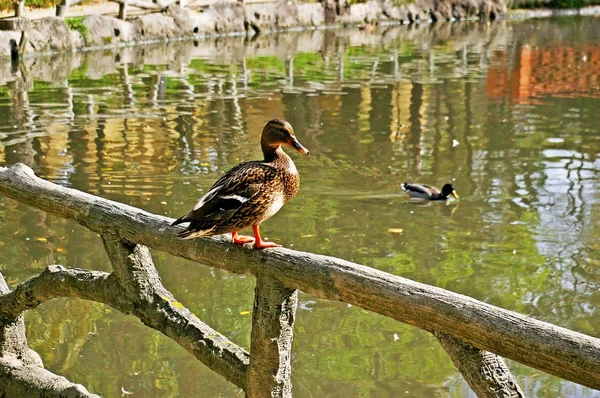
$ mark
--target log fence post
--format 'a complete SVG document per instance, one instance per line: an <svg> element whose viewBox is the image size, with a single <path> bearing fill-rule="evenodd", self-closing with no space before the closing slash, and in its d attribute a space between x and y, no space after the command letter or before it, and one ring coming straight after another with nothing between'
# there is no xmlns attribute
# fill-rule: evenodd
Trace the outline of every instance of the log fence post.
<svg viewBox="0 0 600 398"><path fill-rule="evenodd" d="M247 388L246 392L248 397L252 398L263 397L292 397L291 374L291 356L293 336L293 328L298 299L298 290L288 288L278 280L270 276L259 274L256 281L255 294L252 323L251 342Z"/></svg>
<svg viewBox="0 0 600 398"><path fill-rule="evenodd" d="M119 2L119 4L118 19L125 20L126 20L127 16L127 0L123 0Z"/></svg>

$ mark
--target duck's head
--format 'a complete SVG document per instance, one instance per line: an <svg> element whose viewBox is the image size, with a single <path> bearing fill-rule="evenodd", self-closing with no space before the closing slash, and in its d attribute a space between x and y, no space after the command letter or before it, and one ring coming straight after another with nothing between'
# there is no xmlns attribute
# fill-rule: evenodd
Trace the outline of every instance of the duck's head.
<svg viewBox="0 0 600 398"><path fill-rule="evenodd" d="M451 195L457 198L459 197L455 190L455 189L452 184L445 184L442 188L441 193L444 197L448 197Z"/></svg>
<svg viewBox="0 0 600 398"><path fill-rule="evenodd" d="M282 145L288 145L297 151L303 154L308 154L309 152L297 139L295 136L294 131L290 123L284 120L278 119L273 119L266 124L263 130L261 138L261 146L265 154L277 150Z"/></svg>

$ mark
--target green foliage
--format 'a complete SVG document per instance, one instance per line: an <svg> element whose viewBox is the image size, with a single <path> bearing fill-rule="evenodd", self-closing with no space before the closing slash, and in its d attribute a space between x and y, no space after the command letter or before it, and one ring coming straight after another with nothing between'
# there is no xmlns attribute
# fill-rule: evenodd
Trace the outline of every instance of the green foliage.
<svg viewBox="0 0 600 398"><path fill-rule="evenodd" d="M69 28L70 30L79 31L82 35L85 38L89 29L87 27L83 22L86 17L73 17L71 18L65 18L65 22Z"/></svg>
<svg viewBox="0 0 600 398"><path fill-rule="evenodd" d="M47 8L51 8L55 7L59 4L61 0L25 0L25 7L34 9ZM13 10L13 0L0 0L0 11ZM89 4L94 4L99 2L99 0L83 0L80 4L84 5Z"/></svg>
<svg viewBox="0 0 600 398"><path fill-rule="evenodd" d="M600 4L600 0L518 0L509 2L509 7L516 9L524 9L547 8L567 9L572 8L578 8Z"/></svg>
<svg viewBox="0 0 600 398"><path fill-rule="evenodd" d="M54 7L60 3L60 0L25 0L25 7L36 8L47 8ZM10 10L14 9L13 8L13 1L9 0L0 0L0 11Z"/></svg>
<svg viewBox="0 0 600 398"><path fill-rule="evenodd" d="M555 8L579 8L587 6L595 5L600 4L600 0L551 0L547 5L548 7Z"/></svg>

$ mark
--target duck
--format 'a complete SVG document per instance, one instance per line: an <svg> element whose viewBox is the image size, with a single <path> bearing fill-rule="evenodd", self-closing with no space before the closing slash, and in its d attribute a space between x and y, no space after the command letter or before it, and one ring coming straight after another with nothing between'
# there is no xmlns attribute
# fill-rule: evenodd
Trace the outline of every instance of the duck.
<svg viewBox="0 0 600 398"><path fill-rule="evenodd" d="M359 29L367 32L372 33L376 30L377 21L373 20L368 23L365 23L358 26Z"/></svg>
<svg viewBox="0 0 600 398"><path fill-rule="evenodd" d="M402 189L412 198L417 198L431 200L435 201L440 200L447 200L450 195L454 196L455 198L459 197L453 185L448 183L443 186L441 191L434 187L424 184L418 184L408 183L404 182L406 183L401 184Z"/></svg>
<svg viewBox="0 0 600 398"><path fill-rule="evenodd" d="M197 203L190 212L172 222L171 226L189 222L188 226L176 234L178 238L185 239L231 233L233 244L243 245L254 241L254 249L262 249L282 246L272 242L263 241L260 232L260 224L275 214L296 195L300 186L299 174L293 161L283 150L282 146L288 146L305 156L309 151L298 140L290 123L281 119L274 119L267 122L262 131L260 143L264 158L261 160L244 162L232 168L220 177ZM238 235L238 230L252 226L254 237Z"/></svg>

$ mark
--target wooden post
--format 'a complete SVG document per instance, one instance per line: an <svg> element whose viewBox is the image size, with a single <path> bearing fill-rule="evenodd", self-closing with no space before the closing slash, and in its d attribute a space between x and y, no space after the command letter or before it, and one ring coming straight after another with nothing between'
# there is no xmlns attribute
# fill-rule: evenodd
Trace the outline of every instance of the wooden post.
<svg viewBox="0 0 600 398"><path fill-rule="evenodd" d="M69 6L69 0L61 0L60 5L59 3L56 7L56 17L64 18L66 14L67 10Z"/></svg>
<svg viewBox="0 0 600 398"><path fill-rule="evenodd" d="M291 397L291 353L293 337L293 327L298 298L297 290L287 288L279 280L262 274L257 276L252 324L250 359L246 395L251 398L262 397Z"/></svg>
<svg viewBox="0 0 600 398"><path fill-rule="evenodd" d="M15 14L14 16L17 17L22 17L24 12L24 8L25 0L16 0L13 4L13 6Z"/></svg>
<svg viewBox="0 0 600 398"><path fill-rule="evenodd" d="M119 4L118 19L125 20L126 20L127 14L127 9L126 11L127 5L127 0L123 0L119 2Z"/></svg>

